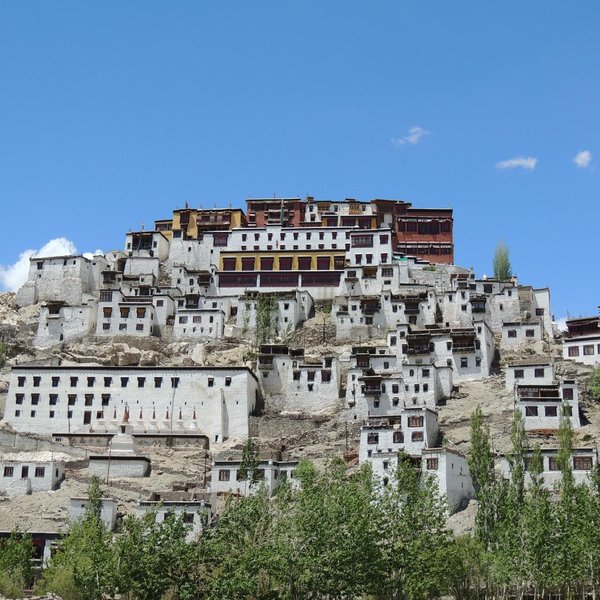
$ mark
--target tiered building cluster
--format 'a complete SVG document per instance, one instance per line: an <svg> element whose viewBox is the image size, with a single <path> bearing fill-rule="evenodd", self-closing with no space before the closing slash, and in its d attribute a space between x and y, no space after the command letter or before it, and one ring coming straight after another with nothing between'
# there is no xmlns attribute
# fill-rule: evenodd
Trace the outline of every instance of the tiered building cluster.
<svg viewBox="0 0 600 600"><path fill-rule="evenodd" d="M19 305L42 303L36 344L46 347L87 336L102 338L131 336L193 341L256 337L258 353L254 367L117 367L17 366L12 372L5 419L15 430L51 435L56 439L99 440L122 434L123 423L138 445L162 439L195 441L216 448L226 439L244 439L250 435L250 416L264 410L313 414L338 410L349 422L362 422L359 461L372 463L374 472L385 484L393 477L399 450L409 454L418 466L435 477L452 510L471 498L473 489L465 457L443 445L436 409L449 401L459 382L485 378L497 370L499 351L512 352L528 348L539 355L553 335L549 290L477 277L471 271L454 265L453 220L452 209L420 209L400 200L323 201L308 197L247 199L247 209L176 209L169 219L156 220L154 230L127 232L124 249L93 257L71 256L31 259L29 279L16 295ZM510 363L505 384L515 392L515 408L524 414L527 430L557 429L561 413L570 411L574 428L579 426L577 386L569 379L556 380L551 362ZM314 315L318 305L335 330L335 342L349 343L350 351L315 357L289 343L292 333ZM572 322L572 337L564 344L567 356L600 356L600 330L596 324ZM237 462L216 460L211 483L215 491L251 492L237 481ZM271 490L280 476L293 477L293 463L271 459L260 466Z"/></svg>

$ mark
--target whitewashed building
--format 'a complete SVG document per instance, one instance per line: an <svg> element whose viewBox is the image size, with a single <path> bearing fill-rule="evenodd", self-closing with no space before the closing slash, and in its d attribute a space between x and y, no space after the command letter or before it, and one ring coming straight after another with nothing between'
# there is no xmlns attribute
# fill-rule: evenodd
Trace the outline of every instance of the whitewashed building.
<svg viewBox="0 0 600 600"><path fill-rule="evenodd" d="M101 506L100 519L109 531L114 531L116 526L118 503L115 499L103 497L101 499ZM73 523L80 519L85 515L89 502L88 497L71 497L69 504L69 521Z"/></svg>
<svg viewBox="0 0 600 600"><path fill-rule="evenodd" d="M592 366L600 365L600 316L589 317L567 320L566 324L568 331L563 339L563 358Z"/></svg>
<svg viewBox="0 0 600 600"><path fill-rule="evenodd" d="M41 306L38 321L38 328L34 343L37 347L48 347L80 338L94 332L96 328L97 304L95 300L90 297L84 305L72 306L59 302L47 302Z"/></svg>
<svg viewBox="0 0 600 600"><path fill-rule="evenodd" d="M516 385L515 394L515 407L523 415L525 430L555 430L559 429L562 416L568 417L574 430L581 427L579 408L579 398L577 380L563 379L551 384L538 384Z"/></svg>
<svg viewBox="0 0 600 600"><path fill-rule="evenodd" d="M283 412L319 413L330 410L338 405L340 393L341 367L337 357L332 356L310 359L305 357L304 349L290 349L284 345L264 344L259 347L257 370L262 388L267 398L267 409Z"/></svg>
<svg viewBox="0 0 600 600"><path fill-rule="evenodd" d="M570 462L575 483L579 485L589 482L591 473L598 460L596 448L574 448L571 455ZM542 462L542 475L544 488L552 489L562 481L562 474L558 457L559 448L541 448ZM531 485L531 478L530 471L534 455L534 450L527 450L525 456L526 469L525 482L527 486ZM510 468L510 463L506 457L502 456L498 461L497 466L504 477L509 478L511 473Z"/></svg>
<svg viewBox="0 0 600 600"><path fill-rule="evenodd" d="M80 255L74 256L60 256L41 258L34 257L30 259L28 279L17 292L16 301L19 306L26 306L42 302L63 302L68 305L77 306L82 305L89 296L93 297L99 288L101 277L101 273L107 266L106 260L100 255L94 256L92 260Z"/></svg>
<svg viewBox="0 0 600 600"><path fill-rule="evenodd" d="M554 364L551 358L542 356L538 356L527 359L524 359L508 363L505 372L505 386L507 390L513 390L516 386L537 385L548 386L553 384L555 380L554 375Z"/></svg>
<svg viewBox="0 0 600 600"><path fill-rule="evenodd" d="M134 432L193 432L205 434L213 444L231 438L244 438L248 436L248 417L261 402L260 390L256 376L248 367L104 367L92 366L60 367L19 365L12 370L4 420L16 430L44 434L84 432L116 432L128 408L130 416L129 420Z"/></svg>
<svg viewBox="0 0 600 600"><path fill-rule="evenodd" d="M521 350L528 347L535 351L540 351L543 340L543 327L541 321L527 321L525 322L506 322L502 324L501 340L500 347L504 350Z"/></svg>
<svg viewBox="0 0 600 600"><path fill-rule="evenodd" d="M212 466L210 492L217 495L227 494L244 495L250 495L256 493L264 486L268 494L272 495L282 481L289 481L292 486L298 486L299 484L294 472L298 465L298 460L261 460L258 465L257 482L253 484L239 475L241 464L241 459L214 459Z"/></svg>
<svg viewBox="0 0 600 600"><path fill-rule="evenodd" d="M150 512L155 513L155 521L159 523L163 522L171 516L182 518L184 523L189 527L186 541L190 542L197 538L204 529L210 523L212 516L212 511L211 504L202 500L190 498L179 498L176 493L158 494L154 493L151 500L139 500L137 504L136 511L137 516L141 517Z"/></svg>
<svg viewBox="0 0 600 600"><path fill-rule="evenodd" d="M39 452L29 452L7 453L0 455L0 493L11 496L26 495L36 492L56 490L64 478L64 472L65 468L63 455L45 451Z"/></svg>
<svg viewBox="0 0 600 600"><path fill-rule="evenodd" d="M252 334L256 329L258 310L261 305L268 307L268 315L273 330L279 336L284 338L293 332L303 323L314 314L314 300L308 291L295 289L287 292L270 292L254 290L249 290L239 297L236 319L236 333L243 336Z"/></svg>

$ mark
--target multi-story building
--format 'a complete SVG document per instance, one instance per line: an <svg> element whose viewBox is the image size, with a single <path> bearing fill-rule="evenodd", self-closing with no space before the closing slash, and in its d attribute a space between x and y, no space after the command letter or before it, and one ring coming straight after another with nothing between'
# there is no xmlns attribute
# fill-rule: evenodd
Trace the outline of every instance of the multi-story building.
<svg viewBox="0 0 600 600"><path fill-rule="evenodd" d="M286 345L264 344L259 347L257 370L260 374L260 383L268 399L267 408L284 412L320 413L331 409L338 405L340 393L341 367L338 359L332 356L311 359L305 356L304 349L289 349Z"/></svg>
<svg viewBox="0 0 600 600"><path fill-rule="evenodd" d="M589 317L567 320L566 325L568 330L563 339L563 358L572 360L593 366L600 363L600 316Z"/></svg>
<svg viewBox="0 0 600 600"><path fill-rule="evenodd" d="M92 366L60 367L19 365L12 369L4 421L16 430L42 434L116 432L128 411L128 421L136 432L194 432L206 435L210 441L219 443L229 438L244 438L248 436L249 416L261 402L260 388L253 372L246 367L104 367Z"/></svg>

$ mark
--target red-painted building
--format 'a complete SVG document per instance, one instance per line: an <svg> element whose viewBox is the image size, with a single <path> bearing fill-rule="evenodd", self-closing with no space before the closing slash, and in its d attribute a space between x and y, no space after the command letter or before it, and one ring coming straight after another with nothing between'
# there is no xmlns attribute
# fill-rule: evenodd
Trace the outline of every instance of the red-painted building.
<svg viewBox="0 0 600 600"><path fill-rule="evenodd" d="M300 198L252 198L247 200L247 218L249 227L261 227L267 225L280 225L286 227L298 227L304 221L306 202Z"/></svg>
<svg viewBox="0 0 600 600"><path fill-rule="evenodd" d="M410 203L396 202L395 207L394 229L397 239L397 251L405 255L413 256L434 263L453 264L454 260L453 225L453 213L452 209L413 208Z"/></svg>

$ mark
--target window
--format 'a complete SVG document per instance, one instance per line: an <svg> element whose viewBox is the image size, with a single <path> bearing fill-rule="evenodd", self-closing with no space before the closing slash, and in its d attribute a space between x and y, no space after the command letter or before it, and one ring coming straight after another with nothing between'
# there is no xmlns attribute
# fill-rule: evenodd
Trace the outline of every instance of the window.
<svg viewBox="0 0 600 600"><path fill-rule="evenodd" d="M87 377L87 387L93 387L95 384L95 377Z"/></svg>
<svg viewBox="0 0 600 600"><path fill-rule="evenodd" d="M375 445L378 444L379 440L379 434L375 432L369 432L367 436L367 444L371 445Z"/></svg>
<svg viewBox="0 0 600 600"><path fill-rule="evenodd" d="M32 394L31 397L31 404L34 405L38 405L39 403L39 394Z"/></svg>
<svg viewBox="0 0 600 600"><path fill-rule="evenodd" d="M194 513L183 512L183 519L184 523L191 524L194 522Z"/></svg>
<svg viewBox="0 0 600 600"><path fill-rule="evenodd" d="M20 376L19 378L18 376L18 387L23 387L25 386L25 382L26 378L24 376Z"/></svg>
<svg viewBox="0 0 600 600"><path fill-rule="evenodd" d="M573 400L574 397L574 393L573 388L563 388L563 399L566 400Z"/></svg>
<svg viewBox="0 0 600 600"><path fill-rule="evenodd" d="M121 387L123 388L127 387L129 378L127 377L121 377Z"/></svg>
<svg viewBox="0 0 600 600"><path fill-rule="evenodd" d="M423 441L424 439L424 435L423 431L415 431L411 433L411 441Z"/></svg>
<svg viewBox="0 0 600 600"><path fill-rule="evenodd" d="M280 257L279 260L279 270L292 270L292 264L293 260L292 257Z"/></svg>
<svg viewBox="0 0 600 600"><path fill-rule="evenodd" d="M213 377L209 377L208 380L208 387L214 387L214 379Z"/></svg>
<svg viewBox="0 0 600 600"><path fill-rule="evenodd" d="M427 470L438 470L438 458L427 458L426 462L426 466Z"/></svg>
<svg viewBox="0 0 600 600"><path fill-rule="evenodd" d="M423 416L409 416L408 419L408 427L412 428L417 427L423 427L424 421L424 420Z"/></svg>
<svg viewBox="0 0 600 600"><path fill-rule="evenodd" d="M590 471L592 468L592 457L580 456L574 456L573 459L573 470L581 470Z"/></svg>
<svg viewBox="0 0 600 600"><path fill-rule="evenodd" d="M24 398L24 394L20 393L15 395L15 401L17 405L22 405L23 403Z"/></svg>
<svg viewBox="0 0 600 600"><path fill-rule="evenodd" d="M230 470L226 469L220 469L219 472L219 481L230 481L230 477L231 475Z"/></svg>
<svg viewBox="0 0 600 600"><path fill-rule="evenodd" d="M139 377L137 378L138 388L143 388L145 385L145 377Z"/></svg>
<svg viewBox="0 0 600 600"><path fill-rule="evenodd" d="M108 406L110 402L110 394L102 394L101 398L102 402L102 406Z"/></svg>
<svg viewBox="0 0 600 600"><path fill-rule="evenodd" d="M34 476L37 478L44 478L45 476L46 468L44 467L37 466L36 468L35 466L35 471Z"/></svg>
<svg viewBox="0 0 600 600"><path fill-rule="evenodd" d="M22 466L21 471L21 478L27 478L29 475L29 467L27 466Z"/></svg>
<svg viewBox="0 0 600 600"><path fill-rule="evenodd" d="M33 385L34 387L38 387L40 386L41 378L40 376L34 376L33 379Z"/></svg>
<svg viewBox="0 0 600 600"><path fill-rule="evenodd" d="M110 387L112 384L112 377L104 377L104 387Z"/></svg>
<svg viewBox="0 0 600 600"><path fill-rule="evenodd" d="M314 381L315 379L315 371L307 371L307 381Z"/></svg>
<svg viewBox="0 0 600 600"><path fill-rule="evenodd" d="M538 316L543 316L544 314L544 308L536 308L535 311L535 315Z"/></svg>
<svg viewBox="0 0 600 600"><path fill-rule="evenodd" d="M578 357L579 355L579 347L577 346L572 346L568 348L568 356L571 357Z"/></svg>
<svg viewBox="0 0 600 600"><path fill-rule="evenodd" d="M394 431L393 434L393 443L403 443L404 441L404 436L402 431Z"/></svg>
<svg viewBox="0 0 600 600"><path fill-rule="evenodd" d="M50 394L49 397L49 405L53 406L57 404L58 398L58 394Z"/></svg>
<svg viewBox="0 0 600 600"><path fill-rule="evenodd" d="M186 316L180 316L179 319L179 323L182 324L186 324L188 321L188 317Z"/></svg>
<svg viewBox="0 0 600 600"><path fill-rule="evenodd" d="M59 387L60 377L52 377L52 387Z"/></svg>
<svg viewBox="0 0 600 600"><path fill-rule="evenodd" d="M526 337L531 338L535 337L535 331L532 329L527 329L525 333L526 335Z"/></svg>
<svg viewBox="0 0 600 600"><path fill-rule="evenodd" d="M555 457L549 457L549 463L548 468L549 466L549 471L559 471L560 467L558 459Z"/></svg>
<svg viewBox="0 0 600 600"><path fill-rule="evenodd" d="M128 318L129 316L130 308L128 307L120 307L120 314L121 318Z"/></svg>
<svg viewBox="0 0 600 600"><path fill-rule="evenodd" d="M298 269L301 270L310 270L311 268L311 260L312 260L310 256L306 256L304 257L298 257Z"/></svg>
<svg viewBox="0 0 600 600"><path fill-rule="evenodd" d="M70 387L76 387L78 383L78 378L76 377L70 377Z"/></svg>
<svg viewBox="0 0 600 600"><path fill-rule="evenodd" d="M545 369L543 368L536 368L534 371L534 376L537 378L543 378L545 373Z"/></svg>
<svg viewBox="0 0 600 600"><path fill-rule="evenodd" d="M513 329L509 330L508 329L507 334L508 338L516 338L517 336L517 331Z"/></svg>
<svg viewBox="0 0 600 600"><path fill-rule="evenodd" d="M299 370L294 370L293 373L293 380L295 381L299 381L301 377L301 371Z"/></svg>
<svg viewBox="0 0 600 600"><path fill-rule="evenodd" d="M327 383L331 382L331 371L327 370L322 370L321 373L321 382L323 383Z"/></svg>
<svg viewBox="0 0 600 600"><path fill-rule="evenodd" d="M69 406L73 406L75 405L77 396L73 394L69 394L68 397L68 404Z"/></svg>
<svg viewBox="0 0 600 600"><path fill-rule="evenodd" d="M154 377L154 387L156 388L160 388L162 385L162 377Z"/></svg>
<svg viewBox="0 0 600 600"><path fill-rule="evenodd" d="M85 394L85 406L92 406L94 397L93 394Z"/></svg>
<svg viewBox="0 0 600 600"><path fill-rule="evenodd" d="M136 324L136 331L143 331L144 329L144 325L142 324Z"/></svg>
<svg viewBox="0 0 600 600"><path fill-rule="evenodd" d="M516 369L514 372L514 378L516 379L520 379L524 378L524 370L522 369Z"/></svg>
<svg viewBox="0 0 600 600"><path fill-rule="evenodd" d="M174 388L178 388L179 382L179 377L171 377L171 387Z"/></svg>
<svg viewBox="0 0 600 600"><path fill-rule="evenodd" d="M461 369L462 368L467 368L468 366L468 358L466 357L461 357L460 362Z"/></svg>
<svg viewBox="0 0 600 600"><path fill-rule="evenodd" d="M567 417L571 417L572 415L572 406L568 405L564 404L566 405L563 405L563 415Z"/></svg>
<svg viewBox="0 0 600 600"><path fill-rule="evenodd" d="M14 469L14 467L12 466L5 466L4 469L4 477L13 477Z"/></svg>
<svg viewBox="0 0 600 600"><path fill-rule="evenodd" d="M592 344L587 345L587 344L583 346L583 354L586 356L594 355L594 345Z"/></svg>
<svg viewBox="0 0 600 600"><path fill-rule="evenodd" d="M538 407L536 406L526 406L525 409L525 416L528 417L537 417L538 415Z"/></svg>
<svg viewBox="0 0 600 600"><path fill-rule="evenodd" d="M230 377L226 377L225 380L225 386L229 387L230 385L231 387L232 378Z"/></svg>
<svg viewBox="0 0 600 600"><path fill-rule="evenodd" d="M367 234L365 235L355 235L351 237L352 245L354 247L373 247L373 235Z"/></svg>
<svg viewBox="0 0 600 600"><path fill-rule="evenodd" d="M54 418L55 415L55 411L54 410L50 410L49 413L49 418Z"/></svg>
<svg viewBox="0 0 600 600"><path fill-rule="evenodd" d="M558 413L557 407L555 406L546 406L544 410L544 413L546 417L557 417Z"/></svg>

